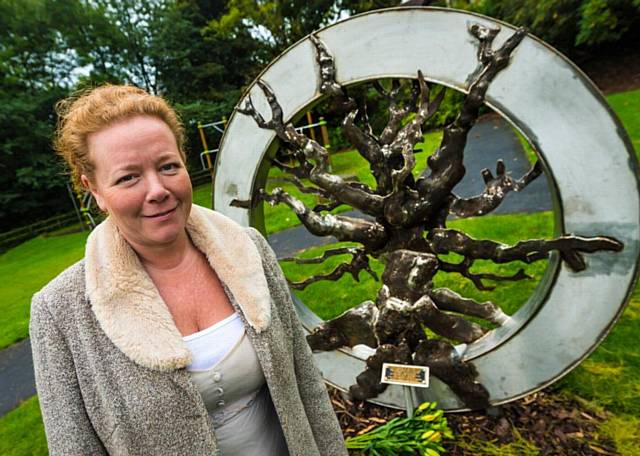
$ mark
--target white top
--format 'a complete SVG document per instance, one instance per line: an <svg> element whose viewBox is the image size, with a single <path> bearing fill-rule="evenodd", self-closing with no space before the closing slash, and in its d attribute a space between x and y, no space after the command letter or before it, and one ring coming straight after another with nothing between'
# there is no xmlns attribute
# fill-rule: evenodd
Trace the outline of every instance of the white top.
<svg viewBox="0 0 640 456"><path fill-rule="evenodd" d="M224 319L205 329L182 338L192 353L192 362L187 368L188 371L196 371L210 369L216 364L233 348L244 332L244 327L242 322L238 313L235 312Z"/></svg>
<svg viewBox="0 0 640 456"><path fill-rule="evenodd" d="M214 425L217 443L223 456L285 456L289 454L281 426L267 387L263 372L253 346L246 334L241 320L236 313L209 328L185 337L185 341L193 353L193 363L187 367L192 380L199 390Z"/></svg>

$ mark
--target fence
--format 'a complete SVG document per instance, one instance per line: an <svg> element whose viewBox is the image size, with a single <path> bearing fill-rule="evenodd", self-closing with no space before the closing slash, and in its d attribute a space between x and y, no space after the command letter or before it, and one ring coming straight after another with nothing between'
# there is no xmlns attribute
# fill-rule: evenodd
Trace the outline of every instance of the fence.
<svg viewBox="0 0 640 456"><path fill-rule="evenodd" d="M29 225L14 229L8 232L0 233L0 252L4 252L9 248L26 240L37 236L41 234L48 233L68 226L79 221L75 212L69 212L40 221Z"/></svg>
<svg viewBox="0 0 640 456"><path fill-rule="evenodd" d="M10 248L22 242L42 234L49 233L69 226L80 221L76 212L69 212L64 214L59 215L28 225L11 230L0 234L0 253L4 252ZM207 183L211 181L211 172L208 170L199 170L191 173L192 185L195 187Z"/></svg>
<svg viewBox="0 0 640 456"><path fill-rule="evenodd" d="M210 183L212 178L211 170L207 169L202 169L190 173L191 182L193 187L197 187L206 183Z"/></svg>

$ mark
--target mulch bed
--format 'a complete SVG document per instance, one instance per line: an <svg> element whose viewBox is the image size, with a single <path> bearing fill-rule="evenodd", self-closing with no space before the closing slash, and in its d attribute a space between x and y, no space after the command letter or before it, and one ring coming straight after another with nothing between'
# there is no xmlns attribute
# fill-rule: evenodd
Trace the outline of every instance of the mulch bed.
<svg viewBox="0 0 640 456"><path fill-rule="evenodd" d="M447 414L447 419L456 437L454 442L446 444L447 454L458 456L476 456L477 454L464 449L454 443L472 439L492 442L498 445L511 443L519 438L529 441L539 449L541 455L614 455L618 454L610 441L605 440L597 431L598 425L608 417L589 409L575 400L569 400L551 392L542 391L505 405L492 408L488 411ZM405 412L364 402L347 400L337 389L329 388L330 397L344 434L345 438L364 433L398 416L404 416Z"/></svg>
<svg viewBox="0 0 640 456"><path fill-rule="evenodd" d="M581 61L577 62L578 66L582 69L605 94L634 90L640 88L640 49L633 47L619 49L611 49L609 53Z"/></svg>

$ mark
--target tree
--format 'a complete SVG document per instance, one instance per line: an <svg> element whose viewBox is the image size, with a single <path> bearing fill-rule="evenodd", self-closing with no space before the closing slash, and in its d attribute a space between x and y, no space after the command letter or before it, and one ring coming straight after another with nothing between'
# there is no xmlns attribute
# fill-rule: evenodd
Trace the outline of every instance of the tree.
<svg viewBox="0 0 640 456"><path fill-rule="evenodd" d="M72 207L66 191L66 180L59 162L51 150L50 143L55 121L53 106L58 99L65 95L70 73L75 64L65 50L61 33L55 26L55 19L45 2L32 0L25 2L0 1L0 185L1 191L0 229L7 230L17 225L49 216Z"/></svg>
<svg viewBox="0 0 640 456"><path fill-rule="evenodd" d="M480 12L518 26L526 27L530 32L567 53L574 54L573 49L580 46L592 46L619 41L622 37L638 28L640 24L640 0L634 0L524 0L484 0L476 2L464 1L456 6Z"/></svg>
<svg viewBox="0 0 640 456"><path fill-rule="evenodd" d="M288 47L312 32L341 18L353 14L377 8L396 6L400 3L396 0L321 0L305 1L301 0L269 1L231 0L226 4L226 13L219 18L210 22L206 32L214 33L220 36L236 37L241 33L249 32L261 44L261 51L258 55L264 65Z"/></svg>

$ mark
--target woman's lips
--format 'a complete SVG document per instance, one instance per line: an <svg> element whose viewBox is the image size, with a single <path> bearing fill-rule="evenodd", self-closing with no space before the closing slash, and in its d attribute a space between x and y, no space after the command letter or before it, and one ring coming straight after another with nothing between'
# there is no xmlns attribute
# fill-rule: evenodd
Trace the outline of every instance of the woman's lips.
<svg viewBox="0 0 640 456"><path fill-rule="evenodd" d="M144 217L155 220L165 220L169 218L175 211L176 208L173 208L173 209L153 215L144 216Z"/></svg>

